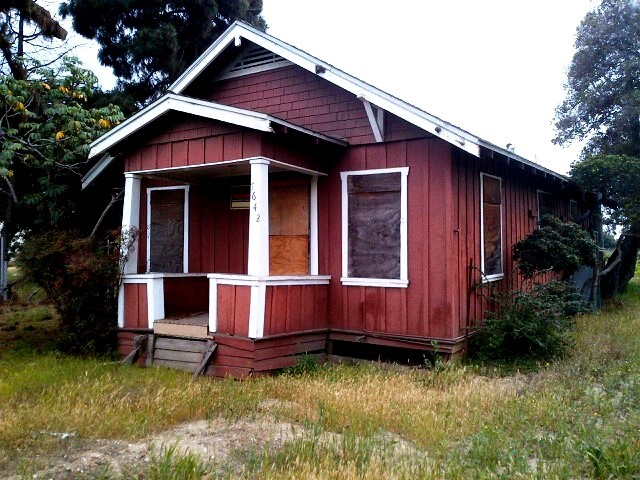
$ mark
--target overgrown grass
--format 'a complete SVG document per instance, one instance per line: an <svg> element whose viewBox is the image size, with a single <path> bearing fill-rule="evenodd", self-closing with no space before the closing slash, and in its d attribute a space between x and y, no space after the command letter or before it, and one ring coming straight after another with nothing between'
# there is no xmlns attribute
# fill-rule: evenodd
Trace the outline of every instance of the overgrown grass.
<svg viewBox="0 0 640 480"><path fill-rule="evenodd" d="M111 362L64 357L58 354L0 350L0 469L27 461L33 451L55 453L66 442L77 446L86 440L100 438L139 439L183 421L223 416L230 419L264 416L264 404L269 404L268 415L300 425L301 434L277 448L248 447L235 453L235 461L244 468L222 464L204 464L171 450L157 456L155 464L183 461L200 469L207 478L524 478L640 478L640 285L635 281L621 300L596 314L577 317L574 351L564 361L540 365L525 374L487 365L453 365L431 370L381 368L374 365L330 365L273 377L242 381L201 379L192 383L187 374L170 370L127 368ZM199 478L187 476L153 477L151 470L137 473L137 478ZM65 441L51 434L63 432L76 434Z"/></svg>

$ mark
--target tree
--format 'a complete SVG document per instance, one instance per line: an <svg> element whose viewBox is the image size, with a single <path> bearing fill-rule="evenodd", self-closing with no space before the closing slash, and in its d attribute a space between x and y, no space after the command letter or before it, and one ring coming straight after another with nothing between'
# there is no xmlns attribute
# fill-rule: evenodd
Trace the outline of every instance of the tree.
<svg viewBox="0 0 640 480"><path fill-rule="evenodd" d="M622 226L624 229L618 240L616 247L601 275L601 290L603 298L609 298L621 292L634 275L640 244L640 180L640 158L624 155L603 155L590 155L572 166L571 175L585 190L598 192L607 214L604 217L604 223L610 227Z"/></svg>
<svg viewBox="0 0 640 480"><path fill-rule="evenodd" d="M597 193L603 205L609 209L607 220L610 225L624 228L616 249L602 274L602 294L604 298L615 295L624 288L633 274L640 242L640 193L633 172L640 172L640 3L636 0L602 0L601 4L586 15L577 31L575 46L576 50L568 72L567 96L556 112L557 135L554 142L562 145L577 140L588 140L581 159L572 166L571 175L583 188Z"/></svg>
<svg viewBox="0 0 640 480"><path fill-rule="evenodd" d="M28 63L26 46L31 48L31 55L43 48L47 48L48 43L41 43L42 39L49 41L55 39L64 40L68 33L57 21L53 19L50 12L32 0L4 0L0 8L0 51L2 55L2 62L0 66L0 73L11 76L18 80L26 80L30 72L37 67ZM30 28L25 31L25 25Z"/></svg>
<svg viewBox="0 0 640 480"><path fill-rule="evenodd" d="M87 206L80 198L80 177L86 170L90 142L123 119L120 109L112 105L97 109L88 109L83 106L97 85L97 78L90 71L82 69L76 59L65 59L59 70L39 69L30 80L20 80L10 76L0 77L0 220L3 224L2 232L6 246L17 231L41 232L54 227L78 226L79 213Z"/></svg>
<svg viewBox="0 0 640 480"><path fill-rule="evenodd" d="M72 16L74 30L87 38L96 40L100 45L98 57L102 64L112 68L119 80L116 90L121 94L130 94L142 105L167 87L236 19L244 20L262 30L267 27L261 15L262 0L70 0L61 4L60 11L64 18Z"/></svg>

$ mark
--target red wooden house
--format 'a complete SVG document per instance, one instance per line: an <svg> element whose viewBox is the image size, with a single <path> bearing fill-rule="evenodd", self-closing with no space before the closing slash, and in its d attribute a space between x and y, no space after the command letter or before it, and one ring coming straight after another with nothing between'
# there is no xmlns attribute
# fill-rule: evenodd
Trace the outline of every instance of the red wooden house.
<svg viewBox="0 0 640 480"><path fill-rule="evenodd" d="M172 85L168 93L93 143L90 156L98 161L84 179L85 187L124 167L125 193L122 226L138 228L140 235L127 263L119 301L120 352L127 354L133 347L132 337L150 333L149 362L195 370L208 343L218 345L205 371L210 374L244 376L294 364L296 354L366 355L385 351L424 352L436 344L439 352L455 356L464 349L470 324L481 317L485 307L474 285L487 281L502 289L520 281L512 275L511 246L535 228L539 215L548 211L568 220L582 208L580 192L565 177L513 154L386 93L294 47L242 23L235 23Z"/></svg>

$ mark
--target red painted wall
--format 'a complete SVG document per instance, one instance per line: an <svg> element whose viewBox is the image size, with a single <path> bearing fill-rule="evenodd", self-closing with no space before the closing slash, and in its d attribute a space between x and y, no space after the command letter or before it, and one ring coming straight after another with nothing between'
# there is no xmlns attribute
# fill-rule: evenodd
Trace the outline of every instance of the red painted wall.
<svg viewBox="0 0 640 480"><path fill-rule="evenodd" d="M147 287L146 283L126 283L124 286L124 328L148 328L148 314Z"/></svg>
<svg viewBox="0 0 640 480"><path fill-rule="evenodd" d="M370 332L437 337L449 337L454 334L452 326L453 306L453 285L447 271L450 265L455 259L449 236L445 232L451 232L452 214L451 147L437 139L416 140L358 146L349 149L327 179L319 183L321 232L328 232L320 238L321 273L331 273L332 279L329 296L329 315L331 328ZM409 167L408 184L408 232L409 288L386 288L355 286L342 286L339 280L341 275L341 233L341 188L340 171L384 168Z"/></svg>
<svg viewBox="0 0 640 480"><path fill-rule="evenodd" d="M481 281L480 183L480 173L486 173L502 178L503 226L503 261L504 279L492 282L490 287L499 291L509 288L528 288L520 276L514 273L515 264L511 258L513 245L525 237L537 227L537 190L543 190L556 196L556 211L563 220L568 220L570 199L579 200L577 192L556 180L519 163L483 158L479 159L459 150L454 150L452 167L453 195L453 234L449 236L456 252L450 274L453 282L454 302L454 316L457 320L453 334L463 335L466 330L466 325L482 318L489 307L484 297L490 293L489 289L480 289L473 286Z"/></svg>
<svg viewBox="0 0 640 480"><path fill-rule="evenodd" d="M329 136L347 140L351 145L371 143L375 141L362 102L354 95L341 89L320 77L297 66L283 68L217 82L212 85L213 91L208 95L209 99L223 104L266 113ZM387 139L391 140L422 137L426 133L399 118L386 115Z"/></svg>
<svg viewBox="0 0 640 480"><path fill-rule="evenodd" d="M323 328L328 326L327 310L328 298L328 285L292 285L290 286L268 286L266 290L265 315L264 336Z"/></svg>

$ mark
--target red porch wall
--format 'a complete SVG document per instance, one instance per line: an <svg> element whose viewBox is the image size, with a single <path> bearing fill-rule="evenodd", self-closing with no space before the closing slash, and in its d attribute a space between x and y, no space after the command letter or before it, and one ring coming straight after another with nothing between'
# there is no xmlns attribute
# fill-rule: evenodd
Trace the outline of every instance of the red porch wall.
<svg viewBox="0 0 640 480"><path fill-rule="evenodd" d="M218 304L217 316L218 320L217 333L242 336L246 337L248 335L250 302L251 290L251 286L227 285L219 284L218 289L217 306Z"/></svg>
<svg viewBox="0 0 640 480"><path fill-rule="evenodd" d="M124 283L124 328L148 328L148 311L147 288L146 283Z"/></svg>
<svg viewBox="0 0 640 480"><path fill-rule="evenodd" d="M328 285L285 285L281 286L267 286L266 292L265 311L264 336L323 328L328 327Z"/></svg>

